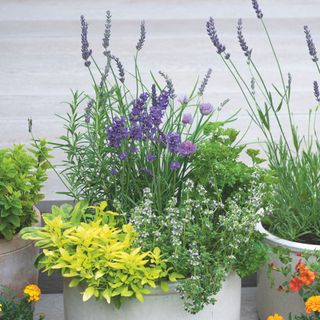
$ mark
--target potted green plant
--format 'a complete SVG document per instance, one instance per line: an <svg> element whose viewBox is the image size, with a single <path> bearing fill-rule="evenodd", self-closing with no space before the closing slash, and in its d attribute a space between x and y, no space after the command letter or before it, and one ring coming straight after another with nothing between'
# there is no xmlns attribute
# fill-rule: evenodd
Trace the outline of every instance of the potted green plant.
<svg viewBox="0 0 320 320"><path fill-rule="evenodd" d="M28 151L23 145L16 145L11 148L1 149L0 152L0 268L1 272L0 277L0 283L17 292L22 292L24 287L29 283L37 283L38 273L33 264L38 251L34 246L32 241L26 241L21 238L18 233L24 227L34 224L40 224L40 213L34 205L44 197L40 192L43 183L48 179L46 175L48 151L45 141L40 141Z"/></svg>
<svg viewBox="0 0 320 320"><path fill-rule="evenodd" d="M260 318L264 319L269 315L275 313L286 314L288 310L292 312L292 316L299 315L305 311L298 295L291 294L285 295L276 290L286 278L279 273L275 275L275 288L270 288L270 282L268 276L270 269L284 267L279 247L290 251L292 260L290 265L293 270L299 258L296 254L307 249L311 253L315 250L319 250L320 238L319 228L320 196L319 190L320 184L319 176L320 166L320 145L318 135L318 116L320 96L318 82L313 83L314 94L316 98L316 106L309 109L308 130L306 134L302 134L295 123L291 100L292 80L291 74L285 75L282 68L266 25L261 8L256 0L252 0L253 8L267 36L267 40L271 47L271 52L276 64L279 79L272 79L270 86L255 61L253 52L248 45L244 37L242 20L238 20L237 33L240 46L245 55L251 78L247 79L241 72L224 45L219 40L214 20L211 17L207 23L207 32L219 55L238 85L245 99L253 122L260 128L263 135L270 173L268 187L264 189L265 213L261 223L257 225L257 230L266 235L265 242L270 249L271 254L269 261L258 273L257 307ZM304 26L304 30L310 55L319 72L317 52L308 27ZM274 85L279 80L280 85ZM286 129L285 122L289 124Z"/></svg>
<svg viewBox="0 0 320 320"><path fill-rule="evenodd" d="M65 121L66 132L54 146L66 152L62 178L68 187L67 194L77 200L85 200L94 205L108 198L111 209L117 211L126 222L132 224L139 233L138 244L144 252L152 251L155 246L161 248L169 267L185 277L176 287L171 287L168 294L156 294L148 296L149 300L142 306L131 300L119 310L124 319L140 319L143 312L151 319L210 319L214 317L229 320L239 320L241 283L240 277L255 271L265 259L265 251L261 241L261 234L254 229L260 218L260 191L264 186L264 171L259 168L260 159L256 150L247 149L247 153L253 161L253 165L245 165L239 158L246 148L238 139L239 132L226 126L236 117L218 121L219 112L226 102L219 104L214 108L212 104L204 101L203 94L211 74L210 69L201 84L196 84L190 95L177 98L172 81L165 73L160 71L161 81L151 72L150 87L142 78L137 61L146 37L145 24L141 23L140 37L136 46L135 69L132 73L126 73L120 60L110 51L111 15L107 12L106 28L103 43L106 67L101 69L95 61L88 42L88 26L85 18L81 16L82 38L82 56L93 81L94 95L75 92L67 116L61 116ZM80 319L79 311L86 317L87 307L93 315L98 305L79 304L72 308L74 299L79 299L79 289L71 291L65 286L65 312L68 319ZM126 82L126 76L131 76L135 84L133 91ZM233 300L233 307L229 309L227 301ZM167 308L162 307L165 300Z"/></svg>

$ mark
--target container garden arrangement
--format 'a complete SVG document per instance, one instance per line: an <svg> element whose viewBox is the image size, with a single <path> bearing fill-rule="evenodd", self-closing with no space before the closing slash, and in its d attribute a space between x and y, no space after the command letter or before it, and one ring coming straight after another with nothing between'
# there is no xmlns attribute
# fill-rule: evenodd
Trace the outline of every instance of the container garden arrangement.
<svg viewBox="0 0 320 320"><path fill-rule="evenodd" d="M284 74L269 33L264 20L262 11L257 1L252 0L253 7L260 23L265 31L267 39L279 73L279 78L269 85L254 60L254 53L247 43L244 36L242 20L238 21L237 31L238 41L245 56L251 79L247 80L233 60L230 54L220 40L218 36L214 20L211 17L207 23L207 32L219 55L238 85L247 103L249 112L253 121L261 130L265 139L265 150L267 155L270 172L268 185L264 190L264 210L265 214L261 224L257 224L257 230L266 235L265 243L269 246L271 254L269 261L258 273L257 307L260 319L266 319L268 315L276 313L285 314L292 310L292 317L304 313L304 307L297 295L291 293L286 295L276 290L288 278L280 274L275 274L274 288L270 288L270 282L267 277L271 268L282 268L285 261L281 261L279 252L287 248L291 253L291 269L293 270L299 259L295 254L305 250L312 252L320 249L319 219L320 205L320 182L319 178L320 166L320 145L317 130L318 122L317 117L319 106L320 96L318 82L312 83L317 104L309 110L308 132L304 134L300 133L294 121L291 105L291 90L292 76ZM304 30L310 55L319 72L317 52L308 27L304 26ZM283 125L283 116L287 116L288 128ZM275 84L278 79L281 85Z"/></svg>
<svg viewBox="0 0 320 320"><path fill-rule="evenodd" d="M106 319L111 316L120 319L211 319L240 320L240 277L255 272L267 257L261 234L255 228L261 217L261 197L265 184L265 170L258 168L261 161L258 151L246 148L238 138L239 132L228 127L235 117L220 121L218 115L225 102L214 108L212 104L203 101L203 94L211 73L210 68L200 86L196 83L190 95L177 98L172 80L163 71L157 76L152 73L147 81L143 79L137 62L146 38L145 22L141 22L140 37L136 45L135 68L131 73L125 70L120 60L110 49L111 14L107 11L105 32L102 44L106 62L104 69L98 66L88 42L88 24L82 15L81 22L82 59L93 80L93 94L74 92L68 115L59 115L65 122L66 132L54 146L63 150L66 155L61 177L67 188L67 194L79 202L74 209L64 206L60 210L54 207L51 214L45 217L46 226L41 229L28 228L23 231L23 238L35 240L44 249L36 264L45 271L60 269L65 279L64 292L66 320ZM124 267L118 261L110 263L98 255L101 250L110 250L101 241L127 241L128 248L116 257L121 260L124 255L143 257L143 266L138 270L131 270L136 258ZM114 239L101 239L100 233L110 229L110 216L116 217L117 231ZM148 267L155 280L126 276L129 269L134 275L141 272ZM253 164L248 166L238 159L245 149ZM108 200L110 210L119 214L105 212L104 200ZM87 257L82 265L77 265L76 256L80 261ZM91 243L84 254L80 248ZM133 230L129 239L125 240L129 230ZM141 301L143 293L145 302L141 304L134 297ZM84 203L94 206L83 209ZM153 288L158 283L161 290Z"/></svg>
<svg viewBox="0 0 320 320"><path fill-rule="evenodd" d="M35 204L44 197L40 192L40 190L47 178L46 173L48 166L47 160L48 156L48 151L45 141L40 141L28 150L22 145L16 145L10 148L0 150L0 271L0 284L9 288L17 292L23 292L23 288L29 283L37 283L38 273L33 264L38 252L34 246L32 241L26 241L22 239L18 233L24 227L40 223L40 212L35 208Z"/></svg>

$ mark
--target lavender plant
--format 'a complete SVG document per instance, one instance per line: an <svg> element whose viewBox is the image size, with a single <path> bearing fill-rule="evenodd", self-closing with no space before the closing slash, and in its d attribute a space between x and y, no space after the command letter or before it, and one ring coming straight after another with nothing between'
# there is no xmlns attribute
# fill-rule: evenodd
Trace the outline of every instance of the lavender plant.
<svg viewBox="0 0 320 320"><path fill-rule="evenodd" d="M207 32L223 62L239 87L248 106L250 115L255 124L261 129L265 139L265 144L270 168L273 173L273 179L270 185L271 191L266 194L272 207L272 214L264 218L264 225L271 232L283 238L290 240L311 243L320 243L319 221L320 203L320 195L319 191L320 183L319 177L320 165L320 144L317 132L317 115L319 107L319 86L316 80L313 84L313 89L317 104L314 108L310 108L308 134L300 134L293 118L291 103L291 85L292 79L291 75L285 76L265 22L261 8L256 0L252 0L253 8L264 30L274 58L280 79L280 85L269 85L255 62L253 52L249 47L245 39L242 20L238 20L237 33L239 44L245 56L250 76L250 80L243 75L230 56L223 55L221 45L213 18L209 19L207 23ZM319 72L317 51L309 29L306 25L304 31L310 56ZM289 124L289 130L285 129L284 124L279 115L284 108ZM280 137L275 136L276 129L280 130Z"/></svg>

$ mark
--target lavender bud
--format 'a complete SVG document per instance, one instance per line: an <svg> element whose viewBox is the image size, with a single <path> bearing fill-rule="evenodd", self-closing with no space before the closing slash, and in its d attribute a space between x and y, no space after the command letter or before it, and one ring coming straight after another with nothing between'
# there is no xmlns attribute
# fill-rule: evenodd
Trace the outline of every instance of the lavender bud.
<svg viewBox="0 0 320 320"><path fill-rule="evenodd" d="M146 37L145 21L141 21L140 28L140 37L137 43L136 47L137 51L140 51L142 48L144 44Z"/></svg>
<svg viewBox="0 0 320 320"><path fill-rule="evenodd" d="M124 68L119 58L113 55L113 56L110 57L116 62L116 64L118 69L119 75L119 79L123 84L125 80L125 75Z"/></svg>
<svg viewBox="0 0 320 320"><path fill-rule="evenodd" d="M209 68L200 86L198 91L198 95L202 96L204 92L210 78L212 73L212 69L210 68Z"/></svg>
<svg viewBox="0 0 320 320"><path fill-rule="evenodd" d="M314 91L314 95L316 99L317 102L320 102L320 96L319 85L317 81L314 81L313 85Z"/></svg>
<svg viewBox="0 0 320 320"><path fill-rule="evenodd" d="M243 30L242 19L239 19L238 21L237 30L238 40L241 48L245 55L249 60L251 57L252 49L249 49L243 35Z"/></svg>
<svg viewBox="0 0 320 320"><path fill-rule="evenodd" d="M88 38L87 40L88 32L88 25L83 15L82 14L80 18L81 24L81 47L82 57L85 62L85 66L88 67L90 66L91 62L88 60L92 53L92 51L89 47Z"/></svg>
<svg viewBox="0 0 320 320"><path fill-rule="evenodd" d="M108 76L110 70L111 62L111 58L110 54L107 54L107 62L103 73L101 77L101 87L104 81L105 83L105 81Z"/></svg>
<svg viewBox="0 0 320 320"><path fill-rule="evenodd" d="M312 61L315 62L319 61L318 60L316 48L313 41L310 31L310 29L305 24L304 29L304 31L306 36L306 40L309 51L310 56L312 57Z"/></svg>
<svg viewBox="0 0 320 320"><path fill-rule="evenodd" d="M161 71L159 71L159 73L164 79L166 83L167 87L169 91L170 98L173 99L176 97L174 88L172 80L169 77L169 76Z"/></svg>
<svg viewBox="0 0 320 320"><path fill-rule="evenodd" d="M157 95L156 88L155 84L153 84L151 90L151 95L152 105L155 106L157 105Z"/></svg>
<svg viewBox="0 0 320 320"><path fill-rule="evenodd" d="M90 122L91 114L91 110L94 103L94 101L95 100L91 99L90 100L88 103L86 108L85 109L85 113L84 118L85 116L85 121L88 125Z"/></svg>
<svg viewBox="0 0 320 320"><path fill-rule="evenodd" d="M255 96L255 80L252 76L251 80L251 84L250 82L251 87L251 91L253 96Z"/></svg>
<svg viewBox="0 0 320 320"><path fill-rule="evenodd" d="M256 13L257 17L257 18L261 19L263 18L263 14L260 8L259 4L257 0L252 0L252 5Z"/></svg>
<svg viewBox="0 0 320 320"><path fill-rule="evenodd" d="M32 119L30 118L28 118L28 132L31 133L32 133Z"/></svg>
<svg viewBox="0 0 320 320"><path fill-rule="evenodd" d="M104 34L103 43L102 44L104 49L105 49L103 53L107 56L110 54L110 51L108 51L108 48L110 44L111 30L111 18L112 16L110 10L106 11L106 17L105 30Z"/></svg>
<svg viewBox="0 0 320 320"><path fill-rule="evenodd" d="M215 26L214 18L210 17L206 24L207 32L214 46L216 47L218 55L224 52L225 52L226 48L220 41L218 37L217 32ZM229 59L230 55L231 54L226 54L226 59Z"/></svg>

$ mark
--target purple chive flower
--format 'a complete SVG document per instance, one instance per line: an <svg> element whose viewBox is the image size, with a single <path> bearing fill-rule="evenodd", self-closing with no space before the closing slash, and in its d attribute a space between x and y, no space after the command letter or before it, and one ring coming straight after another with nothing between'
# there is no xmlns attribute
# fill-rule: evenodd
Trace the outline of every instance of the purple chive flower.
<svg viewBox="0 0 320 320"><path fill-rule="evenodd" d="M304 27L304 31L306 36L306 40L310 56L312 57L312 61L315 62L319 61L318 60L316 48L313 40L311 35L309 27L305 25Z"/></svg>
<svg viewBox="0 0 320 320"><path fill-rule="evenodd" d="M125 79L125 75L124 68L119 58L113 55L113 56L110 57L116 62L116 64L118 69L119 77L120 82L124 83Z"/></svg>
<svg viewBox="0 0 320 320"><path fill-rule="evenodd" d="M314 81L313 85L314 91L314 95L316 99L317 102L320 102L320 94L319 85L317 81Z"/></svg>
<svg viewBox="0 0 320 320"><path fill-rule="evenodd" d="M119 154L119 158L122 162L123 161L127 158L128 154L127 152L122 152Z"/></svg>
<svg viewBox="0 0 320 320"><path fill-rule="evenodd" d="M256 13L257 17L257 18L261 19L263 18L263 14L260 8L259 4L257 0L252 0L252 5Z"/></svg>
<svg viewBox="0 0 320 320"><path fill-rule="evenodd" d="M110 44L111 30L111 13L108 9L108 11L106 11L106 17L105 28L104 37L102 41L103 41L102 43L104 50L103 54L106 56L110 56L110 52L108 49Z"/></svg>
<svg viewBox="0 0 320 320"><path fill-rule="evenodd" d="M162 119L164 115L165 111L168 106L169 102L169 91L163 90L159 96L156 101L156 104L154 104L155 100L152 104L149 111L150 115L151 122L152 120L152 125L158 128L162 122Z"/></svg>
<svg viewBox="0 0 320 320"><path fill-rule="evenodd" d="M112 176L114 176L118 174L118 173L117 169L113 168L112 168L110 172Z"/></svg>
<svg viewBox="0 0 320 320"><path fill-rule="evenodd" d="M86 109L85 107L85 112L84 119L85 117L85 121L88 125L90 123L91 111L94 101L95 100L91 99L90 100L88 103Z"/></svg>
<svg viewBox="0 0 320 320"><path fill-rule="evenodd" d="M140 37L136 46L136 50L139 51L141 50L144 44L146 36L145 21L141 21L140 28Z"/></svg>
<svg viewBox="0 0 320 320"><path fill-rule="evenodd" d="M183 95L178 98L178 102L181 104L187 104L189 100L187 96L185 95Z"/></svg>
<svg viewBox="0 0 320 320"><path fill-rule="evenodd" d="M150 162L154 161L156 158L157 157L153 154L147 154L146 156L146 160Z"/></svg>
<svg viewBox="0 0 320 320"><path fill-rule="evenodd" d="M107 135L108 145L111 147L118 148L120 145L121 141L127 138L129 134L128 129L125 124L125 120L123 116L120 118L116 117L113 122L112 126L108 127L107 130Z"/></svg>
<svg viewBox="0 0 320 320"><path fill-rule="evenodd" d="M189 156L195 153L197 149L197 148L196 144L193 144L192 141L188 140L187 140L180 144L179 150L179 154L182 156Z"/></svg>
<svg viewBox="0 0 320 320"><path fill-rule="evenodd" d="M216 48L217 49L217 53L221 55L224 51L225 53L226 48L220 41L216 31L214 19L211 17L210 17L206 24L207 32L213 44ZM226 54L225 57L225 59L229 59L230 58L230 54Z"/></svg>
<svg viewBox="0 0 320 320"><path fill-rule="evenodd" d="M171 99L174 99L176 97L174 88L172 80L168 75L161 71L159 71L159 73L164 79L166 83L166 85L169 91L169 95Z"/></svg>
<svg viewBox="0 0 320 320"><path fill-rule="evenodd" d="M213 106L209 103L203 103L201 104L200 105L200 111L202 115L208 115L212 113L213 111Z"/></svg>
<svg viewBox="0 0 320 320"><path fill-rule="evenodd" d="M88 25L83 15L82 14L80 18L81 24L81 47L82 57L85 62L86 63L84 63L86 67L89 67L91 63L88 59L89 59L92 53L92 51L89 47L89 44L87 36L88 36Z"/></svg>
<svg viewBox="0 0 320 320"><path fill-rule="evenodd" d="M204 92L209 80L211 76L212 70L213 69L209 68L200 86L198 91L198 95L202 96Z"/></svg>
<svg viewBox="0 0 320 320"><path fill-rule="evenodd" d="M184 115L183 113L182 119L182 123L185 124L192 124L193 122L193 117L191 113L185 113Z"/></svg>
<svg viewBox="0 0 320 320"><path fill-rule="evenodd" d="M168 146L169 151L173 153L177 153L179 150L179 148L181 140L180 135L177 133L168 133L166 137L166 141Z"/></svg>
<svg viewBox="0 0 320 320"><path fill-rule="evenodd" d="M179 162L180 161L172 161L170 164L170 169L173 171L180 169L181 165Z"/></svg>
<svg viewBox="0 0 320 320"><path fill-rule="evenodd" d="M242 19L239 19L238 22L237 29L237 33L238 39L240 46L246 57L248 57L250 59L252 51L253 50L248 48L250 47L248 47L244 37L243 34L243 30Z"/></svg>

